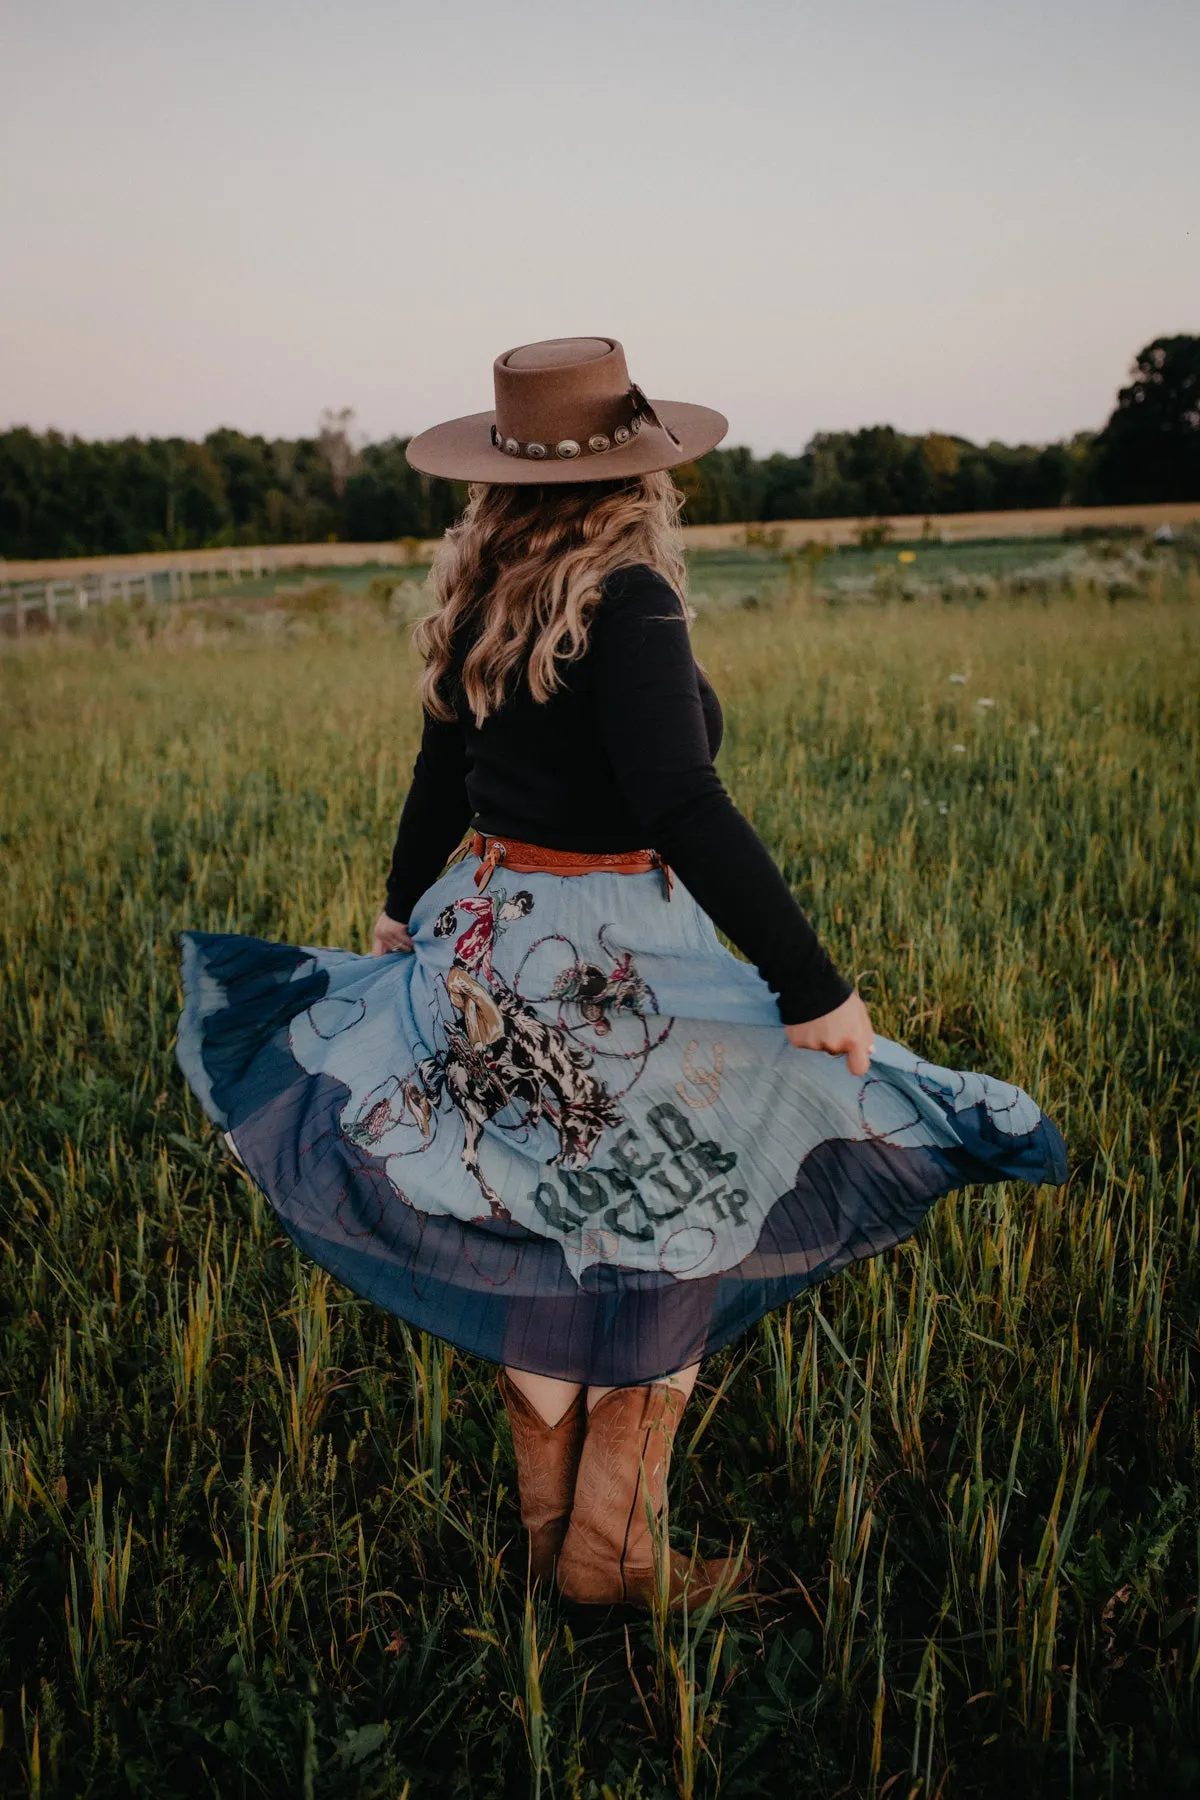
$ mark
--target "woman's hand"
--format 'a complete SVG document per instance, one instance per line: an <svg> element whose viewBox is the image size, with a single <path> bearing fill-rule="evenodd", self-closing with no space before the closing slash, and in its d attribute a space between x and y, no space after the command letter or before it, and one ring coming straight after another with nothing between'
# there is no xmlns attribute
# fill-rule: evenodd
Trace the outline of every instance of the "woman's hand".
<svg viewBox="0 0 1200 1800"><path fill-rule="evenodd" d="M380 956L397 952L411 953L414 947L408 926L393 919L385 912L381 912L374 924L371 955Z"/></svg>
<svg viewBox="0 0 1200 1800"><path fill-rule="evenodd" d="M856 992L830 1013L802 1024L784 1026L789 1042L795 1047L821 1051L834 1055L846 1055L850 1072L860 1077L869 1071L870 1054L874 1048L874 1036L866 1006Z"/></svg>

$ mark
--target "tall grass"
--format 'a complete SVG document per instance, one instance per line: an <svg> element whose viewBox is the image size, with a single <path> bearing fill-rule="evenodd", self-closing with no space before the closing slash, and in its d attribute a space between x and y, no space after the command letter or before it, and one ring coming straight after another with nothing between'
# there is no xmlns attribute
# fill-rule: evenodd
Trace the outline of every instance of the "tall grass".
<svg viewBox="0 0 1200 1800"><path fill-rule="evenodd" d="M1200 1232L1192 1185L1198 1081L1200 627L1195 595L1127 600L1004 598L976 606L780 607L702 616L696 648L728 705L723 771L888 1032L942 1062L992 1069L1030 1086L1069 1135L1074 1175L1064 1191L999 1187L950 1197L913 1243L818 1290L706 1365L672 1476L679 1544L751 1541L762 1599L729 1613L584 1626L526 1587L510 1444L487 1368L391 1321L300 1262L187 1093L173 1065L177 932L186 925L364 948L417 731L411 653L382 615L325 618L298 640L257 635L21 644L0 663L5 719L0 896L0 1294L0 1791L44 1795L441 1795L633 1800L662 1796L1186 1795L1200 1787L1196 1362Z"/></svg>

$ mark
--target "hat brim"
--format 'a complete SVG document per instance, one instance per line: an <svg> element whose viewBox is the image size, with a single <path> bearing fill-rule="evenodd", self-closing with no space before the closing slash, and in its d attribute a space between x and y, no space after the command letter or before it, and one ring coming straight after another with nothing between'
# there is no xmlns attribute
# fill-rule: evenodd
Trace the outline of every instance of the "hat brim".
<svg viewBox="0 0 1200 1800"><path fill-rule="evenodd" d="M510 485L595 482L669 469L691 461L715 447L728 432L728 419L713 409L689 403L653 400L654 409L680 440L677 446L663 430L644 421L641 430L626 444L601 453L585 452L577 457L536 459L509 455L491 442L494 410L466 416L430 428L410 440L405 454L410 465L425 474L456 480Z"/></svg>

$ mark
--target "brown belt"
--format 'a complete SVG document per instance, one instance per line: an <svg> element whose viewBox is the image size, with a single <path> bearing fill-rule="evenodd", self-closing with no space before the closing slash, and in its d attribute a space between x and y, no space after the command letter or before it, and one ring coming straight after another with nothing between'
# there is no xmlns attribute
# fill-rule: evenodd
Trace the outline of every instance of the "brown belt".
<svg viewBox="0 0 1200 1800"><path fill-rule="evenodd" d="M474 877L476 886L482 890L487 886L497 866L501 864L515 873L544 873L560 876L574 876L597 872L638 874L661 870L665 881L666 897L670 899L673 879L671 870L657 851L649 849L615 853L581 852L556 849L506 838L486 836L477 832L466 840L458 855L476 855L481 861Z"/></svg>

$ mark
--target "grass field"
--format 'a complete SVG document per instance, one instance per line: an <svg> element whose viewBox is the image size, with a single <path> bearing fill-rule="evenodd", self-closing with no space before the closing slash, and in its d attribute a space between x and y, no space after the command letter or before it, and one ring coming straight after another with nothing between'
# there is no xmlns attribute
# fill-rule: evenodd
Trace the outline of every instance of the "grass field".
<svg viewBox="0 0 1200 1800"><path fill-rule="evenodd" d="M940 1062L989 1069L1029 1086L1068 1135L1074 1175L1064 1191L988 1188L943 1201L915 1242L816 1291L705 1365L671 1477L676 1533L716 1548L749 1526L764 1597L726 1617L580 1625L525 1589L510 1446L488 1368L408 1332L301 1263L187 1095L174 1066L177 932L186 926L364 947L417 734L411 650L385 606L311 607L298 630L238 631L195 614L154 636L128 616L67 639L30 637L0 657L4 726L0 919L0 1701L4 1795L523 1797L610 1800L676 1796L1180 1796L1200 1789L1199 1444L1196 1408L1200 1225L1192 1182L1200 1062L1200 589L1174 563L1114 600L1084 583L903 602L884 558L872 605L826 605L787 579L700 612L696 649L727 703L723 772L887 1031Z"/></svg>

